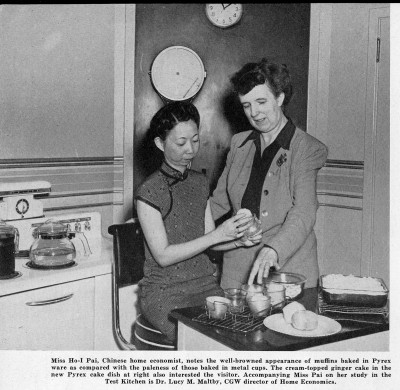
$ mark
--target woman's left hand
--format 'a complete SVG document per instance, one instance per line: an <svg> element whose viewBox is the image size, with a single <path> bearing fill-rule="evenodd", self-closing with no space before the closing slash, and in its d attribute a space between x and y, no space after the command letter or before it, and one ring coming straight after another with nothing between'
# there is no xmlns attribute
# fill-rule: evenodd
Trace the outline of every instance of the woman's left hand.
<svg viewBox="0 0 400 390"><path fill-rule="evenodd" d="M259 252L255 261L253 264L248 280L248 284L253 284L255 276L257 275L257 283L262 285L263 278L268 277L270 268L275 267L276 271L280 269L278 262L278 257L277 252L273 249L269 247L263 247Z"/></svg>

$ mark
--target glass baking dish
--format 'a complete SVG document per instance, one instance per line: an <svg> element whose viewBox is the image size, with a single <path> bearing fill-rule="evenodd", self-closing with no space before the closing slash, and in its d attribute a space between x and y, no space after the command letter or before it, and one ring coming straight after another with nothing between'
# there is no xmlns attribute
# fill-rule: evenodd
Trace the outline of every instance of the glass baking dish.
<svg viewBox="0 0 400 390"><path fill-rule="evenodd" d="M319 284L324 302L332 304L356 306L377 307L382 307L386 305L388 298L388 294L389 292L387 287L382 279L378 278L368 277L381 286L381 288L371 289L337 288L330 286L326 283L328 277L334 274L329 275L324 275L320 276ZM362 277L351 275L342 275L338 274L339 277L351 277L363 279Z"/></svg>

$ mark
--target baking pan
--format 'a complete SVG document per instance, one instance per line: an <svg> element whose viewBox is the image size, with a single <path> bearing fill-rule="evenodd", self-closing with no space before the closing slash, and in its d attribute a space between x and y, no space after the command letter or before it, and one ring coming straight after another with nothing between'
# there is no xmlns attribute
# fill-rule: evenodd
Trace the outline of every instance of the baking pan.
<svg viewBox="0 0 400 390"><path fill-rule="evenodd" d="M320 287L323 299L327 303L341 305L359 306L370 307L382 307L386 305L388 298L388 294L389 292L383 280L379 278L371 278L378 281L382 287L382 291L347 289L340 288L340 289L327 288L324 284L324 278L329 275L322 275L320 278ZM354 276L358 279L362 277ZM348 274L343 276L349 276Z"/></svg>

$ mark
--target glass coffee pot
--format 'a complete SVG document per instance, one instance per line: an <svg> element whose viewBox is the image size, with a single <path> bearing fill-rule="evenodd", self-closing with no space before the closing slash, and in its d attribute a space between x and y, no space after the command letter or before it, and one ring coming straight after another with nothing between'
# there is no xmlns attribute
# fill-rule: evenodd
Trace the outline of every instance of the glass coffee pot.
<svg viewBox="0 0 400 390"><path fill-rule="evenodd" d="M2 220L0 220L0 279L6 279L14 276L15 272L15 254L18 250L19 236L18 230L12 226L7 224Z"/></svg>
<svg viewBox="0 0 400 390"><path fill-rule="evenodd" d="M36 239L31 246L29 255L31 266L35 268L58 268L70 266L74 264L77 253L75 246L72 239L74 237L79 238L83 245L84 253L84 257L89 256L91 252L83 233L79 232L69 232L67 226L57 221L49 219L35 230L34 235Z"/></svg>

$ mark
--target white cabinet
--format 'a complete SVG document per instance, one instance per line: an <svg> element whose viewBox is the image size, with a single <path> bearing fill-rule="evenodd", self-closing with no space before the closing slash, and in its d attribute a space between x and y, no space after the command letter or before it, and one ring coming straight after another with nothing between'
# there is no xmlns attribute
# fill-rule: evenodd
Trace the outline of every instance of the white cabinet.
<svg viewBox="0 0 400 390"><path fill-rule="evenodd" d="M0 341L0 349L21 350L93 350L94 344L95 279L94 277L4 296L0 298L0 322L1 326Z"/></svg>

